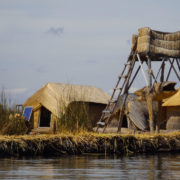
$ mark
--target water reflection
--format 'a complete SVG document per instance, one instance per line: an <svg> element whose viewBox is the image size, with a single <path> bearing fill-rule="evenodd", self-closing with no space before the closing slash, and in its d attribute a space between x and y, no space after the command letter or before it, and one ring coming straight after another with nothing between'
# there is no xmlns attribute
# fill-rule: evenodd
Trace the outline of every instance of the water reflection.
<svg viewBox="0 0 180 180"><path fill-rule="evenodd" d="M77 179L79 180L90 179L144 179L148 180L159 179L180 179L180 154L169 154L149 155L145 155L129 157L106 156L102 155L97 155L87 154L89 155L75 156L71 156L56 158L36 158L30 159L24 158L20 159L12 158L4 158L0 159L0 179Z"/></svg>

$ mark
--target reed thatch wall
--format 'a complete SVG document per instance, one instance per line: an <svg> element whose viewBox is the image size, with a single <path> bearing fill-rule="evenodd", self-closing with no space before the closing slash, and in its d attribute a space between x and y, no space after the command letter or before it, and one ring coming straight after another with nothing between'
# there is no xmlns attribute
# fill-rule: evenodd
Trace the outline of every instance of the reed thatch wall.
<svg viewBox="0 0 180 180"><path fill-rule="evenodd" d="M168 130L172 130L176 129L180 130L180 106L169 106L162 108L165 109L166 117L166 129Z"/></svg>

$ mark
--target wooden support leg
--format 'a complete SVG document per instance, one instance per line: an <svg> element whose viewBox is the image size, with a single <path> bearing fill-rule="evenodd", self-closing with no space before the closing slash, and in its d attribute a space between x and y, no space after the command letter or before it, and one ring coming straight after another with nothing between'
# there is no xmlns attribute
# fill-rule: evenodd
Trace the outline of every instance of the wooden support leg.
<svg viewBox="0 0 180 180"><path fill-rule="evenodd" d="M148 89L147 98L147 102L149 114L149 124L151 133L155 132L154 131L154 123L153 110L153 106L152 91L151 93L152 89L152 72L151 65L151 61L150 57L147 56L148 64Z"/></svg>
<svg viewBox="0 0 180 180"><path fill-rule="evenodd" d="M124 109L123 107L120 111L119 118L118 128L117 132L119 132L120 134L122 125L124 114Z"/></svg>
<svg viewBox="0 0 180 180"><path fill-rule="evenodd" d="M156 119L156 133L159 133L160 129L160 124L162 117L162 101L158 101L158 108L157 112L158 112ZM164 82L164 77L165 63L163 62L162 61L161 72L160 82Z"/></svg>
<svg viewBox="0 0 180 180"><path fill-rule="evenodd" d="M158 108L157 112L158 112L156 120L157 120L156 125L156 133L159 133L160 129L160 125L162 113L162 101L158 101Z"/></svg>
<svg viewBox="0 0 180 180"><path fill-rule="evenodd" d="M153 105L152 94L148 94L146 98L147 99L147 103L149 115L149 122L150 132L153 133L154 131L154 124L153 109Z"/></svg>

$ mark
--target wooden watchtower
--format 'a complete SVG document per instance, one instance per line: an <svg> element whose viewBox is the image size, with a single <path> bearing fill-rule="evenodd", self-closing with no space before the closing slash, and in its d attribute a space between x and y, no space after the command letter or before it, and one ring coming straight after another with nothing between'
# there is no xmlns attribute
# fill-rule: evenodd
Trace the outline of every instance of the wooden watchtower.
<svg viewBox="0 0 180 180"><path fill-rule="evenodd" d="M147 27L138 30L138 35L133 35L132 46L131 51L128 58L126 63L124 64L124 68L119 77L116 84L108 104L103 112L99 122L100 123L104 122L104 126L103 133L111 120L111 117L115 110L118 102L120 99L122 102L122 104L119 115L118 132L120 132L122 124L125 108L125 103L129 94L129 90L136 78L140 70L142 71L142 74L145 80L147 89L146 96L149 114L149 123L150 131L153 132L154 130L153 110L152 105L153 100L152 96L153 92L154 84L158 82L167 82L169 79L171 73L173 72L177 78L178 82L180 81L180 32L170 33L155 31ZM156 73L152 68L152 64L156 61L160 62L159 70ZM142 64L146 64L148 77L146 80L145 72L143 68ZM157 120L156 126L156 130L159 130L159 125ZM138 62L138 66L134 65ZM166 65L169 64L169 66Z"/></svg>

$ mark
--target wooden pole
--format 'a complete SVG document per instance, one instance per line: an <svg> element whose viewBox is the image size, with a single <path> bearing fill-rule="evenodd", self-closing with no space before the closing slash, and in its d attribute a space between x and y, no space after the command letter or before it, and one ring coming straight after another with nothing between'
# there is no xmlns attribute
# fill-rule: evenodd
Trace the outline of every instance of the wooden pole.
<svg viewBox="0 0 180 180"><path fill-rule="evenodd" d="M161 115L162 111L162 101L158 101L158 105L157 109L158 107L157 112L158 112L157 116L156 129L156 133L159 133L160 129L160 125L161 117L162 113Z"/></svg>
<svg viewBox="0 0 180 180"><path fill-rule="evenodd" d="M154 131L154 123L153 110L153 106L152 91L151 93L152 89L152 73L151 64L151 60L149 56L147 56L148 64L148 87L147 98L147 102L149 114L149 122L150 132L153 133Z"/></svg>
<svg viewBox="0 0 180 180"><path fill-rule="evenodd" d="M158 101L158 111L156 112L158 112L157 116L156 129L156 133L159 133L160 129L160 124L162 117L162 101L160 101L162 100ZM163 62L162 61L161 72L160 82L164 82L164 75L165 63Z"/></svg>
<svg viewBox="0 0 180 180"><path fill-rule="evenodd" d="M149 93L150 93L152 85L152 76L150 75L152 74L151 70L152 72L151 67L151 60L148 56L148 79Z"/></svg>

